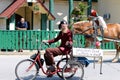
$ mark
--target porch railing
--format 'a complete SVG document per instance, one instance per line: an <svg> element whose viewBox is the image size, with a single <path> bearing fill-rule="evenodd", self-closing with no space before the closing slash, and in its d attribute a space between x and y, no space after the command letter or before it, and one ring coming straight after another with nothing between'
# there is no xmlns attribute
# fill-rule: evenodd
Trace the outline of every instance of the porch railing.
<svg viewBox="0 0 120 80"><path fill-rule="evenodd" d="M56 35L57 37L58 31L45 31L41 30L43 31L39 31L29 30L25 31L9 30L0 30L0 49L4 49L9 50L7 49L17 50L21 49L28 50L34 50L39 49L40 44L42 40L46 40L54 38ZM80 35L75 35L74 40L74 46L76 46L76 47L80 46L84 47L85 43L85 39L84 36ZM103 43L105 44L101 47L104 49L114 49L115 47L113 43L114 42L110 42L108 43ZM59 46L60 42L59 42L52 44L51 47L54 47ZM42 49L46 49L48 47L46 46L42 46ZM81 43L83 45L78 45Z"/></svg>

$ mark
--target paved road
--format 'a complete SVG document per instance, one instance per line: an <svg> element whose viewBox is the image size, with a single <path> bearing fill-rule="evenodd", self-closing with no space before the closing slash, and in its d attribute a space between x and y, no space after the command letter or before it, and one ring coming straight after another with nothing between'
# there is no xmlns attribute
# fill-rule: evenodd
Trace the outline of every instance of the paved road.
<svg viewBox="0 0 120 80"><path fill-rule="evenodd" d="M104 59L103 66L103 71L102 69L103 74L101 75L99 74L100 64L96 63L95 66L95 70L93 67L93 59L91 58L89 58L91 62L91 64L86 68L84 68L85 70L84 80L120 80L120 65L119 61L118 63L111 63L111 59L113 58L113 55L106 55L102 58ZM17 80L15 74L14 70L17 63L22 60L30 57L28 56L30 55L0 55L0 80ZM36 80L61 80L56 74L54 77L50 78L45 78L47 77L40 72L39 75L41 76L37 76ZM59 58L55 58L56 62L58 59ZM72 80L76 80L74 79L69 79Z"/></svg>

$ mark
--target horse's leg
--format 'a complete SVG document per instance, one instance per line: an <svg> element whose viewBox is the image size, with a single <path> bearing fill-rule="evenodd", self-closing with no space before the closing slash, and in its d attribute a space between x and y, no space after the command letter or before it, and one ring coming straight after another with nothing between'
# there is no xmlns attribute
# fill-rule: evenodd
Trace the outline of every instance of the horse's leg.
<svg viewBox="0 0 120 80"><path fill-rule="evenodd" d="M119 43L116 42L115 45L116 50L116 54L112 61L113 62L118 62L119 58L119 56L120 48Z"/></svg>
<svg viewBox="0 0 120 80"><path fill-rule="evenodd" d="M102 61L101 57L98 58L98 63L101 63ZM101 42L101 45L96 47L98 49L100 49L102 44Z"/></svg>
<svg viewBox="0 0 120 80"><path fill-rule="evenodd" d="M92 42L88 39L86 39L85 48L89 47L91 43Z"/></svg>
<svg viewBox="0 0 120 80"><path fill-rule="evenodd" d="M92 37L91 39L86 39L85 49L87 47L89 47L91 46L91 42L93 41ZM101 63L102 61L100 57L98 60L98 63ZM100 46L96 46L97 49L100 49ZM93 45L95 46L95 44L92 44Z"/></svg>

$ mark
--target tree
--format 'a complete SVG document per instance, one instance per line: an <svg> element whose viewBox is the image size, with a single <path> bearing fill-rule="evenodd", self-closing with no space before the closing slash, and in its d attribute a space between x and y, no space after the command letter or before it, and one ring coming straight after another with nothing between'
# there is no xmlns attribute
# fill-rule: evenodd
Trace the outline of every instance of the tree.
<svg viewBox="0 0 120 80"><path fill-rule="evenodd" d="M73 19L73 23L74 22L80 21L87 20L87 16L86 13L88 6L86 5L82 2L80 2L78 6L74 8L72 12L71 17Z"/></svg>

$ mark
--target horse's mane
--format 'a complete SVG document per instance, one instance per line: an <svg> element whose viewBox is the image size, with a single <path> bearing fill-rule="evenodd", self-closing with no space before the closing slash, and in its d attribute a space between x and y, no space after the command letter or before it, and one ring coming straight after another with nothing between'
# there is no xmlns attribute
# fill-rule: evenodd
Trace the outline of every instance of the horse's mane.
<svg viewBox="0 0 120 80"><path fill-rule="evenodd" d="M74 24L83 23L87 22L88 23L90 21L77 21L79 22L75 22Z"/></svg>

